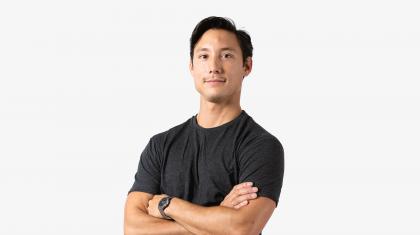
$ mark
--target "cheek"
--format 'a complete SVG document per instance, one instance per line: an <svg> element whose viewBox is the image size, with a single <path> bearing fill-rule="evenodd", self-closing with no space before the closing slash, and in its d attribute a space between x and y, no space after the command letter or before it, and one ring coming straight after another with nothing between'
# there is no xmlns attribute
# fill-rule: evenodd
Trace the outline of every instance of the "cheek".
<svg viewBox="0 0 420 235"><path fill-rule="evenodd" d="M196 75L194 75L193 78L194 86L197 91L198 91L202 90L203 82L202 84L202 79L196 77Z"/></svg>
<svg viewBox="0 0 420 235"><path fill-rule="evenodd" d="M203 64L197 64L195 67L194 71L197 76L200 75L202 75L206 73L207 69L205 65Z"/></svg>
<svg viewBox="0 0 420 235"><path fill-rule="evenodd" d="M193 79L196 86L198 86L202 85L205 75L205 73L202 69L197 66L198 67L195 67L191 74Z"/></svg>
<svg viewBox="0 0 420 235"><path fill-rule="evenodd" d="M193 71L195 72L191 72L193 73L191 74L195 84L197 84L200 79L200 75L196 72L198 71Z"/></svg>

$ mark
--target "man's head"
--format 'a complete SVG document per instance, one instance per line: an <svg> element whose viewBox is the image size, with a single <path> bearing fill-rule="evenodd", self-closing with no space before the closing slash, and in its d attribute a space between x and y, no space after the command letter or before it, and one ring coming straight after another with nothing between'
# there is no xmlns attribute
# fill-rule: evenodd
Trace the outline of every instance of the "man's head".
<svg viewBox="0 0 420 235"><path fill-rule="evenodd" d="M220 29L228 31L234 34L237 38L243 57L243 62L245 65L247 57L253 57L253 48L250 35L243 30L237 30L234 23L231 19L220 17L212 16L204 19L199 22L194 29L191 36L190 41L190 58L193 62L194 53L194 49L196 44L205 32L210 29Z"/></svg>
<svg viewBox="0 0 420 235"><path fill-rule="evenodd" d="M206 18L199 22L193 31L190 40L190 71L194 79L196 88L203 98L210 102L217 103L232 100L239 101L243 78L251 72L252 66L252 51L253 49L250 36L244 30L237 30L235 24L229 18L213 17ZM222 82L211 82L211 80L218 80Z"/></svg>

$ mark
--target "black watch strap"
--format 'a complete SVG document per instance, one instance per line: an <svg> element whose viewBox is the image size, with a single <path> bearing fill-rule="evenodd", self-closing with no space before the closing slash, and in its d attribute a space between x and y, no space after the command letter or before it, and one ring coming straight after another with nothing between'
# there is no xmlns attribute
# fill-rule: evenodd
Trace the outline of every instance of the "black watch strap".
<svg viewBox="0 0 420 235"><path fill-rule="evenodd" d="M173 197L169 196L162 198L159 203L158 206L158 208L163 218L170 220L172 220L172 218L165 214L164 210L169 206L170 202Z"/></svg>

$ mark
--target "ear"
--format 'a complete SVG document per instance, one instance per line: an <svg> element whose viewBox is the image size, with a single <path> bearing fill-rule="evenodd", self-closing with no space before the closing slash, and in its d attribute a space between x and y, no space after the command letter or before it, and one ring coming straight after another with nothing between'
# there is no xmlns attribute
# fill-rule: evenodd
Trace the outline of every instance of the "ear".
<svg viewBox="0 0 420 235"><path fill-rule="evenodd" d="M253 62L252 57L247 57L247 58L244 65L245 70L244 73L245 71L244 77L249 75L252 70Z"/></svg>
<svg viewBox="0 0 420 235"><path fill-rule="evenodd" d="M191 60L190 59L189 66L189 70L192 75L193 69L193 64Z"/></svg>

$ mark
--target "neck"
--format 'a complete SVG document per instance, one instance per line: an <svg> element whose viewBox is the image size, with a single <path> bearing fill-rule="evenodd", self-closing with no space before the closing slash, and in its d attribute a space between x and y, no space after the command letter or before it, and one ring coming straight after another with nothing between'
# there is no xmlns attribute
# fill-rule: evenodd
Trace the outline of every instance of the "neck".
<svg viewBox="0 0 420 235"><path fill-rule="evenodd" d="M197 116L197 122L201 127L206 128L211 128L219 126L231 121L240 115L242 109L239 103L240 102L220 104L222 103L213 103L200 99L200 108L199 112Z"/></svg>

